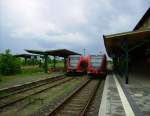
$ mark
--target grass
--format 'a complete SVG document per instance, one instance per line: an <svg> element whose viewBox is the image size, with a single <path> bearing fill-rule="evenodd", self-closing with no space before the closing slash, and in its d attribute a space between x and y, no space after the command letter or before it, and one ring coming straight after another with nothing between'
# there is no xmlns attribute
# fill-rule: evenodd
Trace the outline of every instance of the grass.
<svg viewBox="0 0 150 116"><path fill-rule="evenodd" d="M47 78L51 76L54 76L59 74L61 73L52 73L50 74L44 73L43 69L38 67L39 66L25 66L22 68L22 72L15 75L3 76L0 77L1 79L0 84L0 88L3 88L12 86L18 84L23 84L27 82L35 81L41 79Z"/></svg>
<svg viewBox="0 0 150 116"><path fill-rule="evenodd" d="M71 90L79 84L84 79L75 79L77 80L72 80L54 88L48 89L48 90L38 94L38 95L33 96L26 99L22 101L20 105L18 106L20 107L12 107L8 110L4 111L6 112L1 112L1 114L8 115L12 114L19 115L28 115L32 114L32 113L37 111L43 107L44 106L46 106L53 102L55 100L59 98L65 94L66 93L71 92Z"/></svg>
<svg viewBox="0 0 150 116"><path fill-rule="evenodd" d="M1 92L0 93L0 97L1 97L5 96L9 94L9 92L3 91Z"/></svg>
<svg viewBox="0 0 150 116"><path fill-rule="evenodd" d="M79 84L81 83L82 79L75 79L77 80L73 80L69 82L65 83L62 85L55 88L53 88L49 90L44 93L42 93L32 98L33 99L32 102L33 103L31 103L24 109L20 112L19 113L28 115L32 114L32 113L37 111L44 106L46 106L52 102L57 99L61 96L62 96L66 93L71 92L71 90Z"/></svg>
<svg viewBox="0 0 150 116"><path fill-rule="evenodd" d="M44 72L44 68L43 67L39 68L39 65L29 65L25 66L22 66L21 68L21 72L19 73L14 75L4 76L0 74L0 78L1 76L0 81L3 81L3 78L1 77L6 77L17 76L15 77L20 76L18 77L22 76L21 77L30 75L34 75L35 73ZM64 67L64 63L59 61L59 63L57 60L56 67L57 68L63 68ZM48 66L49 68L53 68L53 63L49 63Z"/></svg>
<svg viewBox="0 0 150 116"><path fill-rule="evenodd" d="M43 68L39 68L38 65L33 65L35 66L24 66L22 67L22 71L19 73L14 75L10 75L6 76L0 75L1 79L0 77L0 83L2 81L6 81L13 78L13 79L18 78L27 77L28 76L41 75L45 74L44 71L44 69ZM63 63L62 62L58 62L56 66L57 67L63 67ZM49 64L49 67L53 67L53 64Z"/></svg>
<svg viewBox="0 0 150 116"><path fill-rule="evenodd" d="M65 67L64 66L64 63L62 62L58 62L57 60L56 65L56 67L61 68ZM53 67L54 65L55 64L52 63L48 64L48 67Z"/></svg>
<svg viewBox="0 0 150 116"><path fill-rule="evenodd" d="M19 78L27 76L31 76L39 74L43 74L43 69L36 67L28 69L21 69L23 70L19 73L14 75L2 76L1 74L1 81L6 81L12 78Z"/></svg>

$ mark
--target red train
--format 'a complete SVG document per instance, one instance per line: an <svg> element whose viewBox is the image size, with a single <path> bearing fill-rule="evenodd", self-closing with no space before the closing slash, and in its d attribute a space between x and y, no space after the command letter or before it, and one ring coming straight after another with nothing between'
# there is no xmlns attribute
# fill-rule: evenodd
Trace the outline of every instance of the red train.
<svg viewBox="0 0 150 116"><path fill-rule="evenodd" d="M87 65L88 59L87 61L86 57L79 55L70 55L67 60L67 74L74 74L72 73L77 74L81 74L86 73L88 65L87 67Z"/></svg>
<svg viewBox="0 0 150 116"><path fill-rule="evenodd" d="M88 58L88 66L87 71L88 75L99 76L106 76L107 72L107 64L106 55L104 54L102 55L89 55Z"/></svg>
<svg viewBox="0 0 150 116"><path fill-rule="evenodd" d="M71 55L68 57L67 64L67 74L83 74L87 73L88 75L99 76L105 76L107 72L106 67L107 63L106 59L106 55L104 54L102 55L91 55L87 56L75 55Z"/></svg>

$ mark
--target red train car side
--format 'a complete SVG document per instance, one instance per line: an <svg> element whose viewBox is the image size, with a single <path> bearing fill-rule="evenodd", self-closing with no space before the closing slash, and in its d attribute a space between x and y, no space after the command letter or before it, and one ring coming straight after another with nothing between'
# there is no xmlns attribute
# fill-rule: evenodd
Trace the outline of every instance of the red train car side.
<svg viewBox="0 0 150 116"><path fill-rule="evenodd" d="M88 71L87 71L89 75L98 76L106 76L107 72L107 64L106 55L104 54L102 55L90 55L88 59L89 59L88 62Z"/></svg>
<svg viewBox="0 0 150 116"><path fill-rule="evenodd" d="M87 69L87 60L84 56L78 55L70 55L67 60L67 74L73 74L71 73L77 74L81 74L86 73Z"/></svg>

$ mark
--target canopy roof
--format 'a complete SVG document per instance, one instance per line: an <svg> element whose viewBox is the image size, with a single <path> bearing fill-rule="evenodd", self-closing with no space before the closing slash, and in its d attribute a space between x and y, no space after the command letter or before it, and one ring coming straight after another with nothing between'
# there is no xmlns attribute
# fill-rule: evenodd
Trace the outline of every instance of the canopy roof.
<svg viewBox="0 0 150 116"><path fill-rule="evenodd" d="M36 50L24 50L30 53L43 55L44 53L44 51Z"/></svg>
<svg viewBox="0 0 150 116"><path fill-rule="evenodd" d="M41 55L45 54L49 55L62 57L66 57L70 55L81 55L79 53L75 52L65 49L58 49L54 50L49 50L45 51L33 50L26 50L27 52L37 54L41 54Z"/></svg>
<svg viewBox="0 0 150 116"><path fill-rule="evenodd" d="M107 52L110 57L112 57L112 55L116 54L120 54L118 53L122 52L122 47L125 43L127 45L129 49L133 47L139 43L145 41L150 40L150 30L141 30L139 31L133 31L121 33L109 35L104 35L103 38L104 36L104 41Z"/></svg>
<svg viewBox="0 0 150 116"><path fill-rule="evenodd" d="M65 49L59 49L55 50L49 50L44 52L48 54L49 54L49 55L63 57L68 57L70 55L81 55L79 53Z"/></svg>

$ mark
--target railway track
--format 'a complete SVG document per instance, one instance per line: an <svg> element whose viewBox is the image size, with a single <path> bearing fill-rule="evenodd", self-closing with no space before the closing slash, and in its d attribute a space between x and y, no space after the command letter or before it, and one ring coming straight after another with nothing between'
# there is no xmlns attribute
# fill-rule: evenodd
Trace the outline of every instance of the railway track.
<svg viewBox="0 0 150 116"><path fill-rule="evenodd" d="M60 76L56 76L49 78L45 79L32 82L27 83L22 85L16 85L16 86L3 89L0 90L0 95L1 93L0 99L2 99L10 96L14 94L15 94L28 90L36 87L41 86L48 83L59 80L60 79L64 78L64 75L58 75Z"/></svg>
<svg viewBox="0 0 150 116"><path fill-rule="evenodd" d="M33 85L29 87L22 88L15 91L13 93L6 96L1 97L0 102L0 110L4 109L5 107L10 106L16 103L26 99L30 97L43 92L47 90L55 87L60 85L73 79L74 78L70 78L60 77L58 78L54 78L53 80L53 78L48 81L44 81L43 83L43 80L40 84L40 82L37 84Z"/></svg>
<svg viewBox="0 0 150 116"><path fill-rule="evenodd" d="M43 115L54 116L81 116L85 115L89 107L89 106L93 99L101 82L101 80L88 80L86 81L78 88L67 97L59 104L57 106L56 105L54 109L50 109L49 112L50 113L46 113Z"/></svg>
<svg viewBox="0 0 150 116"><path fill-rule="evenodd" d="M94 98L90 104L89 107L86 112L85 116L98 116L100 105L102 97L104 86L105 80L102 80L99 86Z"/></svg>

